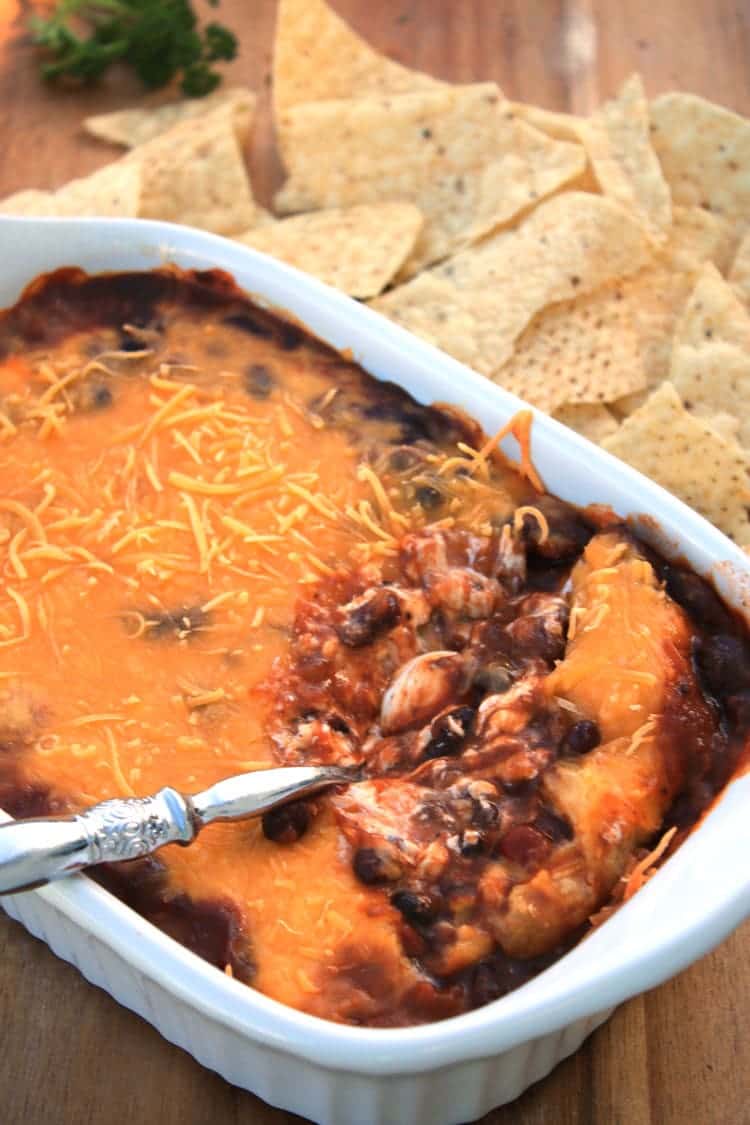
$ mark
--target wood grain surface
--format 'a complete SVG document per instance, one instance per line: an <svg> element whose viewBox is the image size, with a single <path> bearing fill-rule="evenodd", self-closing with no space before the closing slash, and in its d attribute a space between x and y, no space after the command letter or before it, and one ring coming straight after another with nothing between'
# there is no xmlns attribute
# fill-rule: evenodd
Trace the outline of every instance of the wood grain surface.
<svg viewBox="0 0 750 1125"><path fill-rule="evenodd" d="M334 0L335 7L376 46L403 62L450 80L497 80L508 95L548 107L586 112L636 68L642 72L650 94L677 87L697 92L750 115L750 0ZM224 1083L54 957L47 948L3 917L0 921L0 1121L7 1125L94 1125L124 1122L193 1125L253 1122L274 1125L297 1120ZM750 1125L750 923L712 954L664 986L627 1004L572 1057L515 1103L486 1116L486 1125ZM130 104L140 92L128 74L113 74L96 92L62 93L40 84L24 25L32 4L0 0L0 196L25 187L52 188L111 159L116 151L82 135L78 125L83 115ZM240 34L242 52L227 76L267 94L275 0L223 0L220 17ZM280 178L267 114L260 115L250 159L256 194L266 203Z"/></svg>

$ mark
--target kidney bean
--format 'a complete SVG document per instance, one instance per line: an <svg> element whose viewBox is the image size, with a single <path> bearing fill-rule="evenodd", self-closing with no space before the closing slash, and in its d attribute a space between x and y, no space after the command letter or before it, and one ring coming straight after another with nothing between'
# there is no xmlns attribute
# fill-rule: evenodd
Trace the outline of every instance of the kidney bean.
<svg viewBox="0 0 750 1125"><path fill-rule="evenodd" d="M500 840L499 849L502 855L510 861L526 867L539 865L546 857L550 849L550 841L537 829L528 825L513 825Z"/></svg>

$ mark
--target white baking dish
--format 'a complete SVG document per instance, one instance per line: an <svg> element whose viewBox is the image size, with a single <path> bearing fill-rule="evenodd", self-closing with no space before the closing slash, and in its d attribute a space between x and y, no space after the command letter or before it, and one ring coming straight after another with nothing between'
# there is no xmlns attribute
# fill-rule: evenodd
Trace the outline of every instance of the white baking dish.
<svg viewBox="0 0 750 1125"><path fill-rule="evenodd" d="M423 1027L386 1031L342 1027L293 1011L230 979L155 929L102 889L82 877L2 900L6 910L87 976L225 1078L277 1105L317 1121L351 1125L441 1125L470 1120L513 1098L572 1051L623 1000L668 978L717 944L750 913L750 775L735 779L700 827L637 896L561 961L511 995L472 1013ZM171 262L187 268L219 267L230 272L242 288L274 306L288 310L336 348L351 348L356 359L373 375L398 382L420 400L458 403L492 432L520 407L518 400L366 308L268 257L211 235L167 224L105 220L0 220L0 307L14 302L25 285L40 273L72 264L90 271L146 269ZM714 528L654 484L541 414L533 428L533 459L550 491L576 503L605 502L624 515L650 514L638 530L668 553L682 554L702 574L712 574L728 600L741 611L750 608L750 560Z"/></svg>

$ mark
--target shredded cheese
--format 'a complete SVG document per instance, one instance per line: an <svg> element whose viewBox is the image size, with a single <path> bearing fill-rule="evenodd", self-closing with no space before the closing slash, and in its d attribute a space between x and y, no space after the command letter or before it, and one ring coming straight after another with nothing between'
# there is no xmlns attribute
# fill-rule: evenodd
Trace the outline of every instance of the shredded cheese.
<svg viewBox="0 0 750 1125"><path fill-rule="evenodd" d="M518 535L521 531L523 527L524 519L527 516L534 519L538 525L540 533L539 541L539 545L543 545L547 540L549 536L549 527L547 519L539 509L533 506L528 505L518 506L514 513L513 520L513 526L514 532Z"/></svg>
<svg viewBox="0 0 750 1125"><path fill-rule="evenodd" d="M677 828L673 827L666 832L653 850L641 860L625 879L625 889L623 897L624 901L630 899L656 871L652 870L668 848L677 832Z"/></svg>

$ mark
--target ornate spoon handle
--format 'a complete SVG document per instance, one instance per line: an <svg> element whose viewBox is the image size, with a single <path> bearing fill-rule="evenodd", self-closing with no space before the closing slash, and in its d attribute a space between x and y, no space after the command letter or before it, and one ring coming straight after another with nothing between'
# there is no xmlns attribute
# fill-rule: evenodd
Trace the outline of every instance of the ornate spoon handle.
<svg viewBox="0 0 750 1125"><path fill-rule="evenodd" d="M142 857L169 843L190 844L204 825L216 820L237 820L258 815L278 805L333 784L357 780L358 772L336 767L292 767L260 771L228 778L192 797L183 795L169 786L148 797L107 800L74 817L29 819L0 825L0 894L31 889L95 864L125 861Z"/></svg>

